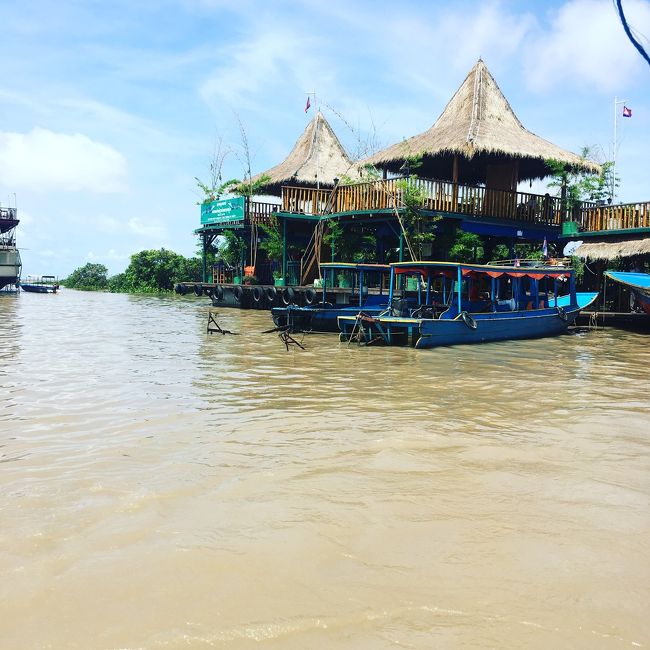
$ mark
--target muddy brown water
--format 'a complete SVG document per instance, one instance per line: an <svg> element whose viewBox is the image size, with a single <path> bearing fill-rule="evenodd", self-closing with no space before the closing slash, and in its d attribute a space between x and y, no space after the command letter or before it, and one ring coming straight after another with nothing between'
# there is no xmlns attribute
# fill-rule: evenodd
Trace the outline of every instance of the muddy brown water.
<svg viewBox="0 0 650 650"><path fill-rule="evenodd" d="M221 309L218 322L240 336L206 336L208 299L140 297L63 290L58 295L0 295L0 648L283 648L633 648L650 646L650 349L648 336L611 329L580 332L551 339L425 350L347 346L329 334L304 337L306 349L287 352L274 334L259 334L272 325L268 313Z"/></svg>

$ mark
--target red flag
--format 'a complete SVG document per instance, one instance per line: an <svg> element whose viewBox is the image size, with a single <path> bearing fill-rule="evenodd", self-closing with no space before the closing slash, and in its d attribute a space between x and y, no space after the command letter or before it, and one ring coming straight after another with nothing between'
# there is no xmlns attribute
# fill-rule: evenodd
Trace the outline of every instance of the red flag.
<svg viewBox="0 0 650 650"><path fill-rule="evenodd" d="M309 109L311 105L309 96L307 99L306 105L304 111L306 114Z"/></svg>
<svg viewBox="0 0 650 650"><path fill-rule="evenodd" d="M623 117L632 117L632 110L626 106L623 106Z"/></svg>

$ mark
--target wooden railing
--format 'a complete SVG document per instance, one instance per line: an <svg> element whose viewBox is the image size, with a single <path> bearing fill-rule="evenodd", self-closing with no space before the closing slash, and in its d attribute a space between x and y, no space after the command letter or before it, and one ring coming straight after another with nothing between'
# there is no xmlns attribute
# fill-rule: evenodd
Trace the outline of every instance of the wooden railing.
<svg viewBox="0 0 650 650"><path fill-rule="evenodd" d="M563 220L577 220L580 229L586 231L617 230L650 227L650 202L604 206L600 206L592 202L585 202L570 215L563 207L561 198L522 192L518 192L458 184L446 181L415 178L411 179L390 179L337 187L333 197L331 190L290 187L282 187L282 211L315 215L336 213L385 211L404 207L405 184L422 197L422 209L433 212L437 211L462 214L475 217L489 217L543 225L560 226Z"/></svg>
<svg viewBox="0 0 650 650"><path fill-rule="evenodd" d="M330 201L332 190L300 187L282 186L282 212L306 214L311 215L321 215L332 211Z"/></svg>
<svg viewBox="0 0 650 650"><path fill-rule="evenodd" d="M450 182L417 178L413 179L391 179L338 187L334 196L330 201L331 190L318 190L294 187L282 187L282 211L320 215L332 212L337 213L364 211L387 210L404 207L405 182L422 197L421 207L425 210L458 213L473 216L485 216L558 226L561 222L561 200L555 197L457 184Z"/></svg>
<svg viewBox="0 0 650 650"><path fill-rule="evenodd" d="M650 202L600 206L584 206L578 211L577 219L580 230L587 231L620 230L638 228L650 228Z"/></svg>
<svg viewBox="0 0 650 650"><path fill-rule="evenodd" d="M279 206L276 204L254 201L250 201L248 213L248 218L251 224L272 224L272 215L279 210Z"/></svg>

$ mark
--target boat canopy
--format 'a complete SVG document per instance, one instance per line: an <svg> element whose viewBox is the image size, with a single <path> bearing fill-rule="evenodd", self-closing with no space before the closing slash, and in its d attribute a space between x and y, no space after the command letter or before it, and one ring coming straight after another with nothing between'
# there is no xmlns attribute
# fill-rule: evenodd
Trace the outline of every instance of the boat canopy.
<svg viewBox="0 0 650 650"><path fill-rule="evenodd" d="M399 262L391 264L396 275L418 273L425 277L441 277L456 278L460 269L462 277L476 277L485 276L493 278L505 277L529 277L535 279L541 279L545 277L554 278L563 278L570 277L573 272L572 269L553 267L500 267L489 265L471 265L449 262Z"/></svg>
<svg viewBox="0 0 650 650"><path fill-rule="evenodd" d="M650 290L650 274L638 272L625 272L605 271L605 276L609 277L614 280L620 283L625 284L632 288Z"/></svg>

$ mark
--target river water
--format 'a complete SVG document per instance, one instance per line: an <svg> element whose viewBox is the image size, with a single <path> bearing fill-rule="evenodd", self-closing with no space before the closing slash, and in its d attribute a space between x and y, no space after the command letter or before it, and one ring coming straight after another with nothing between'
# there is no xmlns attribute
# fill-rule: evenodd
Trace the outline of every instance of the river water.
<svg viewBox="0 0 650 650"><path fill-rule="evenodd" d="M334 335L307 336L304 350L286 350L276 335L259 333L272 325L268 313L221 309L218 323L239 336L206 335L208 299L114 295L64 290L58 295L0 294L0 648L156 649L161 648L650 648L650 350L647 335L606 328L549 339L429 350L347 346Z"/></svg>

